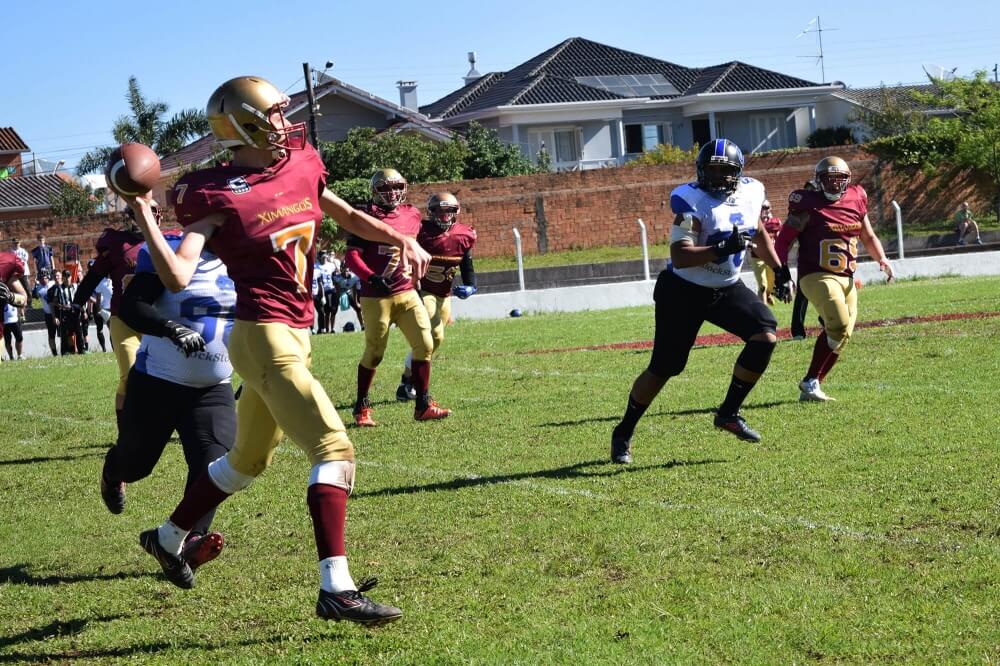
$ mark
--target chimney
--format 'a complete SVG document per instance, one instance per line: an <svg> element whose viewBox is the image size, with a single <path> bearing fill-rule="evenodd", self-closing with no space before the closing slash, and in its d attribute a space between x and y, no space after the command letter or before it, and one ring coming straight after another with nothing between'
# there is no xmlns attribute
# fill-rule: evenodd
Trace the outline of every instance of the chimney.
<svg viewBox="0 0 1000 666"><path fill-rule="evenodd" d="M476 70L476 62L477 56L476 52L468 52L468 61L470 65L470 70L463 78L464 84L467 85L479 79L482 75Z"/></svg>
<svg viewBox="0 0 1000 666"><path fill-rule="evenodd" d="M417 81L403 81L401 80L396 82L399 90L400 106L419 113L417 95Z"/></svg>

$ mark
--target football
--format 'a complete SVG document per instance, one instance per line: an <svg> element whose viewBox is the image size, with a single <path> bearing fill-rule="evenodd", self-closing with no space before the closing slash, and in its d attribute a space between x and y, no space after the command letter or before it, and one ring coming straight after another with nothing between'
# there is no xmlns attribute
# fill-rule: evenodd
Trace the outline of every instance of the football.
<svg viewBox="0 0 1000 666"><path fill-rule="evenodd" d="M152 149L142 144L136 143L129 143L122 145L115 149L110 157L105 169L105 176L109 187L118 194L124 196L136 196L147 193L157 184L160 174L160 162L158 157Z"/></svg>

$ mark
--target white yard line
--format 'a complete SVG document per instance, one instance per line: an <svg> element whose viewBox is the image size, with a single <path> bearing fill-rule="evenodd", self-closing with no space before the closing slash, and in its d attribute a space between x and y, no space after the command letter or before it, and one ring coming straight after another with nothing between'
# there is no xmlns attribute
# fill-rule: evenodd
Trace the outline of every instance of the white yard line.
<svg viewBox="0 0 1000 666"><path fill-rule="evenodd" d="M800 516L768 513L757 509L667 502L663 501L637 500L633 498L628 500L628 504L668 511L683 511L730 516L746 519L757 519L774 524L790 525L811 531L825 531L838 537L884 544L901 544L931 548L944 551L954 551L962 549L966 545L957 542L939 541L929 541L913 537L889 535L857 529L843 525L819 522ZM580 488L569 488L551 483L528 479L511 479L493 481L488 485L515 485L533 492L555 495L579 497L603 503L621 503L621 498ZM372 461L359 461L358 465L386 469L420 478L462 478L472 480L485 478L479 474L417 467Z"/></svg>

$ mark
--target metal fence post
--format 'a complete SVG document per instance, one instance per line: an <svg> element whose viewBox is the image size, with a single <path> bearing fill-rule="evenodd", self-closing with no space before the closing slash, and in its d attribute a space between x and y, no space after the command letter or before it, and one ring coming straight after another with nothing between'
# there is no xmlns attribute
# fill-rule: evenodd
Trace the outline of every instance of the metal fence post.
<svg viewBox="0 0 1000 666"><path fill-rule="evenodd" d="M903 231L901 209L898 203L894 199L891 203L895 211L895 215L898 241L898 259L905 259L905 255Z"/></svg>
<svg viewBox="0 0 1000 666"><path fill-rule="evenodd" d="M515 246L517 267L519 286L519 291L525 291L525 283L523 263L522 244L521 236L518 228L514 227L513 232L515 240Z"/></svg>
<svg viewBox="0 0 1000 666"><path fill-rule="evenodd" d="M645 281L649 281L650 279L648 244L647 229L641 218L637 220L640 230L643 260L644 277Z"/></svg>

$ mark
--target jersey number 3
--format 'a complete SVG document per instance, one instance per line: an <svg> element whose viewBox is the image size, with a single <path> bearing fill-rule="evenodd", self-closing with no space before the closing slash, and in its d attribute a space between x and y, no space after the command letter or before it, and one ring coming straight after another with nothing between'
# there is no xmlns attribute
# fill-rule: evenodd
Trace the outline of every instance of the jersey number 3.
<svg viewBox="0 0 1000 666"><path fill-rule="evenodd" d="M313 244L315 223L310 221L291 226L269 235L275 253L282 252L290 244L294 243L295 276L299 292L304 293L309 293L309 288L305 285L306 274L308 266L308 256Z"/></svg>

